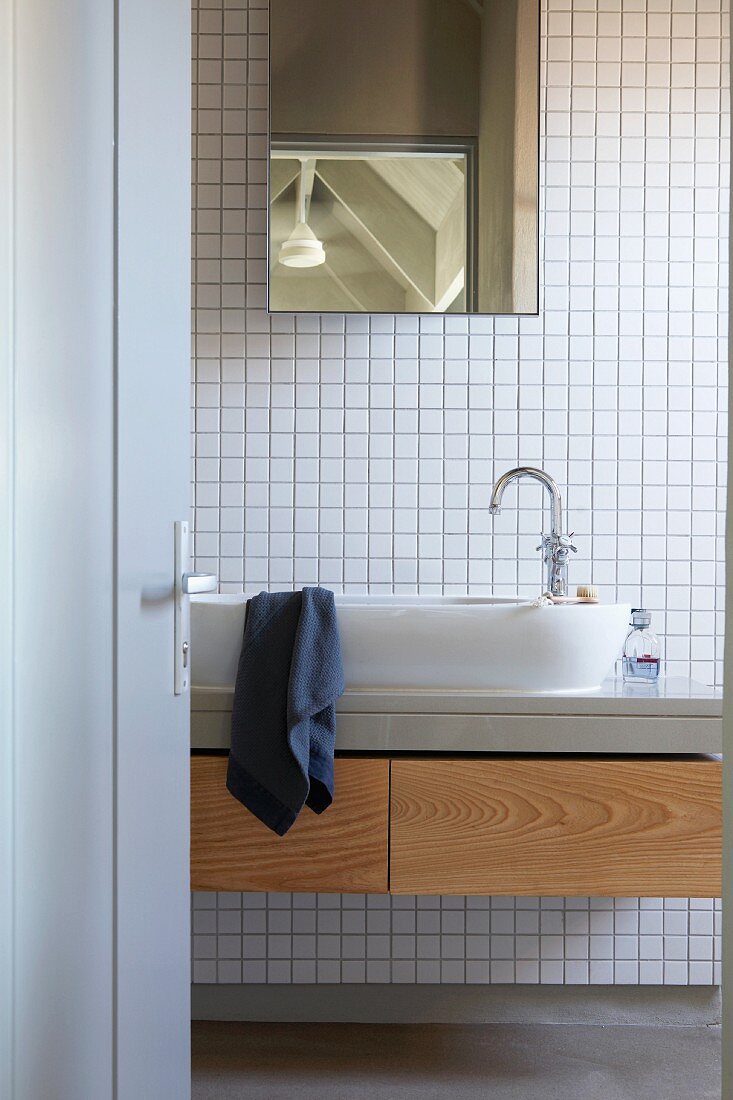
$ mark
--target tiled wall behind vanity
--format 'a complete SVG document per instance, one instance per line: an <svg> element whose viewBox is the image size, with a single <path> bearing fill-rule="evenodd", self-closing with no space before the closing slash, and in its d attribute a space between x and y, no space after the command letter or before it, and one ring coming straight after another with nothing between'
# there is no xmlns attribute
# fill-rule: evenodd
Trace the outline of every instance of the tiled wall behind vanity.
<svg viewBox="0 0 733 1100"><path fill-rule="evenodd" d="M517 463L542 466L559 481L579 552L571 564L571 583L593 580L604 596L649 606L665 639L666 671L719 683L722 661L724 472L727 356L728 0L544 0L542 18L541 314L537 319L266 316L267 0L201 0L194 4L194 235L195 517L197 568L218 571L224 592L320 584L352 593L538 593L543 576L535 549L542 526L540 489L525 485L495 520L487 512L488 493L495 476ZM505 899L373 899L200 895L195 898L195 978L199 981L713 981L713 912L685 902Z"/></svg>

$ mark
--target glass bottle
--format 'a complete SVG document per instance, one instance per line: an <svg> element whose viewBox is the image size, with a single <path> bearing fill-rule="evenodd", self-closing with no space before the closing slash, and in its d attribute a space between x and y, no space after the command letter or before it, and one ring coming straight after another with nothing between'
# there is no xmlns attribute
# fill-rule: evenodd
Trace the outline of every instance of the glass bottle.
<svg viewBox="0 0 733 1100"><path fill-rule="evenodd" d="M659 638L650 629L651 613L644 609L632 609L630 625L631 629L624 643L622 661L623 679L628 682L655 683L659 676L661 662L660 657L661 647Z"/></svg>

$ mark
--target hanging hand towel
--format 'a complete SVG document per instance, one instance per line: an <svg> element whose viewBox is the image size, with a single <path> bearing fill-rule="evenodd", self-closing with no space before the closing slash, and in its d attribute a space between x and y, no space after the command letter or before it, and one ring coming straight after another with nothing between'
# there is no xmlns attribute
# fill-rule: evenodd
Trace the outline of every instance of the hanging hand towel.
<svg viewBox="0 0 733 1100"><path fill-rule="evenodd" d="M273 831L283 836L295 821L304 804L320 814L333 800L333 761L335 741L335 703L345 687L333 593L323 588L306 588L300 593L261 593L249 601L234 696L231 746L227 775L227 789Z"/></svg>

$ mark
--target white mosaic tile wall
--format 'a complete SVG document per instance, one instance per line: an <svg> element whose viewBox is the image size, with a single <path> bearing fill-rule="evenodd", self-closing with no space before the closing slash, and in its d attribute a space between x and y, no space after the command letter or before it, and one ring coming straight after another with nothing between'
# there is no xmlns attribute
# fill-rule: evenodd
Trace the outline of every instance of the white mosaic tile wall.
<svg viewBox="0 0 733 1100"><path fill-rule="evenodd" d="M648 606L665 641L666 671L713 683L722 679L724 474L727 366L728 1L724 0L543 0L542 224L541 309L539 318L266 316L267 0L201 0L194 4L194 454L196 566L218 572L224 592L323 584L337 591L384 593L538 593L543 575L535 549L543 523L540 488L525 485L495 520L487 512L489 489L497 475L517 463L543 466L560 484L579 553L571 564L571 583L593 581L605 597ZM456 899L438 899L317 899L198 895L196 980L420 980L440 980L564 981L710 981L714 946L704 903L617 900L615 906L556 901ZM369 932L361 956L346 957L350 927L367 917L389 930ZM398 931L438 913L445 931ZM448 932L448 925L486 921L488 912L497 929ZM294 938L322 935L313 956ZM309 929L320 915L340 931ZM574 931L595 919L604 932Z"/></svg>
<svg viewBox="0 0 733 1100"><path fill-rule="evenodd" d="M720 903L714 900L570 898L393 897L354 895L199 893L194 895L193 979L199 983L351 983L674 984L720 984Z"/></svg>

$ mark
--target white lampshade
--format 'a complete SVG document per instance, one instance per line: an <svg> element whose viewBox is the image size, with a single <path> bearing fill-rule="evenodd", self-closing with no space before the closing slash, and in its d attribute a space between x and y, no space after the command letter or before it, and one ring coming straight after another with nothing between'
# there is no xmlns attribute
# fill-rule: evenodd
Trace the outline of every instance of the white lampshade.
<svg viewBox="0 0 733 1100"><path fill-rule="evenodd" d="M278 257L279 262L286 266L296 268L308 268L318 266L324 263L326 258L324 247L307 224L299 222L295 227L288 239L281 246Z"/></svg>

